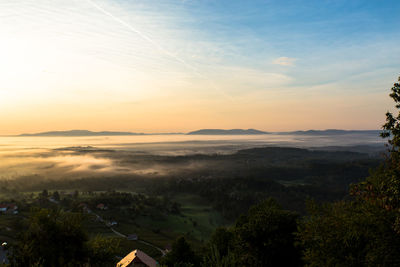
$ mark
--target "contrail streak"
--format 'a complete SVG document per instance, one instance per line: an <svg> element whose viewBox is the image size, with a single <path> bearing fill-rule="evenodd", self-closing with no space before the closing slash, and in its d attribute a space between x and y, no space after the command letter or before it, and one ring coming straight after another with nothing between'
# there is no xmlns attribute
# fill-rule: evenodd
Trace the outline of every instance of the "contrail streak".
<svg viewBox="0 0 400 267"><path fill-rule="evenodd" d="M216 86L214 82L206 76L199 72L196 68L189 64L184 60L167 50L161 46L155 41L151 38L140 31L138 30L130 24L113 15L113 14L107 11L103 8L91 0L87 0L88 4L89 3L98 10L104 14L108 16L117 22L126 27L154 46L159 50L170 57L174 59L188 68L195 74L199 77L204 79L208 81L216 91L217 91L224 96L228 98L232 101L233 100L232 96L228 95L221 90L218 86Z"/></svg>

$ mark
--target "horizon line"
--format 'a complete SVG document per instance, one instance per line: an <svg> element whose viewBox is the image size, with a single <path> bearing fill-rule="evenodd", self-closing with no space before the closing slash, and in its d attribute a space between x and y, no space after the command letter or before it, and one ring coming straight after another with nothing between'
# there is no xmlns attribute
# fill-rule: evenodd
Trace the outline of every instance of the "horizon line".
<svg viewBox="0 0 400 267"><path fill-rule="evenodd" d="M382 131L382 129L341 129L337 128L313 129L307 128L309 129L305 129L287 130L281 131L261 130L253 128L202 128L200 129L187 131L183 132L179 131L163 132L130 131L110 130L102 130L98 131L83 129L58 130L51 130L35 132L28 132L12 134L0 134L1 137L16 137L20 136L21 137L25 136L42 134L47 133L55 133L72 132L76 132L80 131L85 132L97 134L100 133L119 133L122 135L126 134L141 135L182 135L197 131L212 130L228 131L233 130L254 130L261 131L267 133L274 134L281 133L302 132L317 131L321 132L326 131Z"/></svg>

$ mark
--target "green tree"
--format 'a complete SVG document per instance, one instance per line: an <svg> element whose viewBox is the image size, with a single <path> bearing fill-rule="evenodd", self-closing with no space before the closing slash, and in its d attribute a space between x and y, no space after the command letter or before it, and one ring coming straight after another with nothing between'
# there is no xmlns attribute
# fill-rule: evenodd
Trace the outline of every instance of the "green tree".
<svg viewBox="0 0 400 267"><path fill-rule="evenodd" d="M60 195L58 191L55 191L54 190L53 195L54 200L59 201L60 201Z"/></svg>
<svg viewBox="0 0 400 267"><path fill-rule="evenodd" d="M241 266L237 257L235 253L229 250L225 255L220 255L220 250L216 245L212 245L209 250L207 254L204 258L202 264L203 267L232 267Z"/></svg>
<svg viewBox="0 0 400 267"><path fill-rule="evenodd" d="M79 191L77 190L75 190L73 194L73 198L76 199L77 199L79 195Z"/></svg>
<svg viewBox="0 0 400 267"><path fill-rule="evenodd" d="M88 253L88 248L86 243L87 237L86 233L82 230L81 223L81 216L78 214L72 214L59 211L52 211L41 209L33 213L29 220L29 225L26 230L19 235L17 243L11 248L11 266L31 266L35 265L44 266L82 266L87 261Z"/></svg>
<svg viewBox="0 0 400 267"><path fill-rule="evenodd" d="M117 255L119 247L119 240L115 238L106 238L98 236L92 240L88 241L89 255L89 262L91 266L111 266L115 265L115 255Z"/></svg>
<svg viewBox="0 0 400 267"><path fill-rule="evenodd" d="M292 212L283 210L274 199L268 199L263 202L250 208L246 216L242 215L237 221L233 231L235 235L235 253L239 260L242 266L298 266L301 264L300 257L300 253L295 246L295 233L297 229L297 223L298 215Z"/></svg>
<svg viewBox="0 0 400 267"><path fill-rule="evenodd" d="M109 238L97 237L89 241L86 233L82 227L82 214L65 212L54 210L39 209L32 211L28 222L24 230L17 237L17 242L11 246L10 252L10 258L11 266L107 266L111 266L115 264L115 256L119 247L119 241L113 238Z"/></svg>
<svg viewBox="0 0 400 267"><path fill-rule="evenodd" d="M235 237L233 231L230 230L224 227L220 227L215 230L210 239L210 245L218 250L218 254L223 257L227 255L228 253L234 249L234 243Z"/></svg>
<svg viewBox="0 0 400 267"><path fill-rule="evenodd" d="M400 256L398 252L400 248L400 241L392 226L388 221L393 220L393 214L386 210L374 205L369 205L355 201L342 201L334 203L326 204L320 206L312 202L308 202L308 210L310 215L303 224L300 224L298 238L299 236L300 244L304 249L304 259L307 266L347 266L351 267L366 266L399 266L400 262Z"/></svg>
<svg viewBox="0 0 400 267"><path fill-rule="evenodd" d="M246 215L242 215L231 228L217 228L210 239L209 248L203 262L204 266L261 266L302 266L300 250L295 245L295 233L297 229L298 214L284 210L279 206L275 200L270 198L257 205L251 207Z"/></svg>
<svg viewBox="0 0 400 267"><path fill-rule="evenodd" d="M210 239L208 246L208 250L203 260L202 266L213 267L233 267L237 265L238 261L235 256L234 250L235 236L232 230L224 227L220 227L215 230Z"/></svg>
<svg viewBox="0 0 400 267"><path fill-rule="evenodd" d="M386 122L383 126L383 131L380 135L384 138L389 138L388 142L390 154L391 159L395 160L394 164L399 161L400 136L400 111L395 117L389 110L386 114ZM391 92L390 97L394 100L396 109L400 110L400 89L400 85L398 82L394 84L392 88L391 87ZM399 169L399 166L390 166L393 167ZM400 83L400 76L398 80Z"/></svg>
<svg viewBox="0 0 400 267"><path fill-rule="evenodd" d="M393 224L393 226L400 235L400 83L394 83L394 85L391 89L390 97L394 100L398 114L394 115L390 112L386 112L386 123L382 126L383 130L381 136L388 139L387 148L388 146L388 154L384 165L379 168L369 177L364 182L357 184L352 187L351 194L357 197L358 200L364 201L369 203L373 203L385 209L397 214ZM400 76L397 80L400 81Z"/></svg>
<svg viewBox="0 0 400 267"><path fill-rule="evenodd" d="M195 254L190 245L186 240L184 237L179 237L174 241L172 245L172 249L166 256L162 258L161 263L169 267L188 266L199 266L200 261L198 256Z"/></svg>
<svg viewBox="0 0 400 267"><path fill-rule="evenodd" d="M43 198L47 198L48 197L48 193L47 189L44 189L39 195L39 197Z"/></svg>

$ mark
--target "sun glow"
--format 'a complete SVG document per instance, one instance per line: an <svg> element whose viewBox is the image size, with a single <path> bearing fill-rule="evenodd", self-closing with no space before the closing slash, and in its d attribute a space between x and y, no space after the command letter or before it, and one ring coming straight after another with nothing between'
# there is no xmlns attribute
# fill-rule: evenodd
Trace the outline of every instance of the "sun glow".
<svg viewBox="0 0 400 267"><path fill-rule="evenodd" d="M258 24L234 10L236 5L226 5L233 19L221 13L217 6L188 1L164 3L154 0L145 1L79 0L20 0L0 2L0 94L1 134L83 128L94 130L123 130L153 132L187 131L199 128L257 128L263 130L281 130L315 128L377 128L382 123L379 115L390 106L389 101L381 100L377 111L376 99L386 99L386 90L396 73L399 51L398 41L392 40L366 43L364 38L333 36L334 40L346 44L351 41L351 46L340 44L333 49L320 42L327 36L311 40L315 44L310 46L308 27L295 34L287 33L286 21L276 21L273 27L265 27L264 19L278 20L257 8L252 11ZM326 25L333 29L341 26L326 16ZM356 126L360 115L371 119ZM332 101L341 103L340 109L329 105ZM292 37L296 35L296 42L288 42ZM370 53L371 48L382 53ZM343 106L343 102L349 102L353 105ZM284 31L278 31L281 25L285 26ZM372 55L366 61L364 54Z"/></svg>

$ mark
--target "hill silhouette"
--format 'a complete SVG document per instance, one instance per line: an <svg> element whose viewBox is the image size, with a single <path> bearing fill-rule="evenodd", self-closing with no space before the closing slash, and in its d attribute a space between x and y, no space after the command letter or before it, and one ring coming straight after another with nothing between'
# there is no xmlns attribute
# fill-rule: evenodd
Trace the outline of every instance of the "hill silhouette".
<svg viewBox="0 0 400 267"><path fill-rule="evenodd" d="M221 129L200 129L202 130L193 131L186 134L189 135L249 135L266 134L270 134L267 132L261 131L254 129L231 129L227 130Z"/></svg>
<svg viewBox="0 0 400 267"><path fill-rule="evenodd" d="M68 131L52 131L37 133L30 134L28 133L21 134L20 136L113 136L132 135L147 135L143 133L122 132L105 131L95 132L87 130L70 130Z"/></svg>

